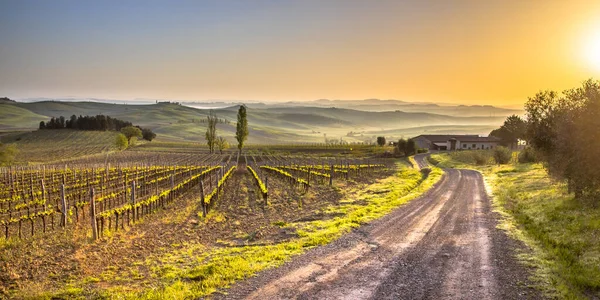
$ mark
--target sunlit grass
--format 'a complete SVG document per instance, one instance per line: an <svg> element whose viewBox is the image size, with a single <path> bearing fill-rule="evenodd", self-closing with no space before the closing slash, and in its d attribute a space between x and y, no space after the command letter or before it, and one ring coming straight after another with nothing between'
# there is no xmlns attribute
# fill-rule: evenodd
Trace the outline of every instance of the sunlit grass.
<svg viewBox="0 0 600 300"><path fill-rule="evenodd" d="M527 263L536 267L535 279L541 288L550 296L571 299L584 299L592 297L600 297L600 207L580 202L567 192L566 185L551 179L540 164L520 164L476 166L455 160L448 154L436 154L431 157L440 166L481 170L494 197L494 207L503 217L500 226L512 236L524 242L532 249L531 253L524 253L519 256Z"/></svg>

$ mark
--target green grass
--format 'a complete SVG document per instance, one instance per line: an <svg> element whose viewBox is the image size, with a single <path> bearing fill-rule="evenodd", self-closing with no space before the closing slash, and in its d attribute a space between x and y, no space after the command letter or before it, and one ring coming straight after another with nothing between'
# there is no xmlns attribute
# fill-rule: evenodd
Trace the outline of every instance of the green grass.
<svg viewBox="0 0 600 300"><path fill-rule="evenodd" d="M23 108L10 104L0 104L0 130L34 129L39 127L39 121L46 121L48 118L46 116L40 115Z"/></svg>
<svg viewBox="0 0 600 300"><path fill-rule="evenodd" d="M277 244L258 246L206 248L202 245L194 243L185 244L166 255L158 257L147 257L145 263L152 271L152 276L160 279L161 285L149 290L132 290L125 285L120 285L104 290L103 296L122 299L190 299L207 296L230 285L236 281L252 276L260 271L278 266L311 248L329 243L356 227L381 217L396 208L419 196L429 189L441 178L442 170L436 167L425 179L419 171L407 167L404 162L400 160L398 173L362 189L347 189L341 205L328 208L324 212L334 214L335 218L295 224L279 224L288 227L296 227L298 238ZM95 290L84 291L78 295L87 296ZM384 189L390 192L382 194L374 192ZM59 292L67 295L67 290Z"/></svg>
<svg viewBox="0 0 600 300"><path fill-rule="evenodd" d="M540 164L520 164L477 166L467 164L453 160L449 154L434 154L431 159L438 161L440 166L451 167L466 167L482 171L494 197L494 206L503 217L500 227L506 230L514 237L522 241L532 249L531 253L524 253L519 256L525 262L536 267L534 279L549 296L570 299L582 299L600 297L600 207L580 202L568 193L565 184L552 180Z"/></svg>

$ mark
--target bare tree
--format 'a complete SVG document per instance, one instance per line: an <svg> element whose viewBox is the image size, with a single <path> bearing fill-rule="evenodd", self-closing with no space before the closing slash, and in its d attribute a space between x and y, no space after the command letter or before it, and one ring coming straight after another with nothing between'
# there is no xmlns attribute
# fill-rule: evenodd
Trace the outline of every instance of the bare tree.
<svg viewBox="0 0 600 300"><path fill-rule="evenodd" d="M229 148L229 144L227 140L224 137L220 136L216 139L216 145L221 155L223 152L223 150Z"/></svg>

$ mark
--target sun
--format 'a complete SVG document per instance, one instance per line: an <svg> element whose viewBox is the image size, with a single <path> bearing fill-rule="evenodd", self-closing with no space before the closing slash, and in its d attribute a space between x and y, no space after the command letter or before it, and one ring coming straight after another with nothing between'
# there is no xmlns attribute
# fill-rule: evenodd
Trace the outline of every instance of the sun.
<svg viewBox="0 0 600 300"><path fill-rule="evenodd" d="M600 71L600 32L597 32L589 38L586 43L584 51L585 51L586 61L590 64L593 69Z"/></svg>

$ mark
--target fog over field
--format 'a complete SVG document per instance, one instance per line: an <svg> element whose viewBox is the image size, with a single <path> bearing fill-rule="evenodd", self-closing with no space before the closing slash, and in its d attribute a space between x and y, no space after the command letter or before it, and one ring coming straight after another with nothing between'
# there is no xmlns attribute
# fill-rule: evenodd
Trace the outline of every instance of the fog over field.
<svg viewBox="0 0 600 300"><path fill-rule="evenodd" d="M250 128L249 143L259 144L268 143L323 143L328 138L352 143L363 142L373 143L377 135L384 135L390 140L415 136L421 134L445 133L486 135L501 124L508 115L522 113L522 111L486 105L456 105L371 99L363 100L328 100L324 99L302 102L215 101L195 102L182 102L144 99L122 100L87 98L67 98L51 99L24 99L13 102L2 103L0 126L1 131L30 130L36 129L41 121L46 121L52 117L79 115L95 115L102 114L128 121L150 128L158 134L158 139L165 141L186 141L195 142L202 141L206 126L203 120L211 110L225 122L217 124L222 135L233 141L237 108L241 103L248 107L248 116Z"/></svg>

